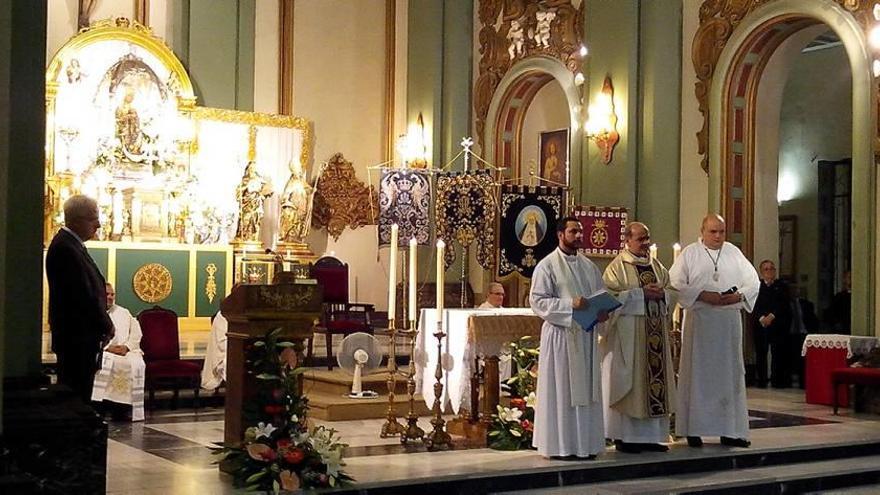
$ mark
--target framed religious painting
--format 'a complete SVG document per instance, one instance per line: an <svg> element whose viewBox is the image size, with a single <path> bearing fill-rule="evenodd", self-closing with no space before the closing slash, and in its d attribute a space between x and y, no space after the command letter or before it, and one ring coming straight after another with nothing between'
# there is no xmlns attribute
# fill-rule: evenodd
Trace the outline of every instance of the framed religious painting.
<svg viewBox="0 0 880 495"><path fill-rule="evenodd" d="M569 139L569 128L540 132L539 153L539 157L540 165L539 176L546 181L545 185L560 186L564 187L568 185Z"/></svg>

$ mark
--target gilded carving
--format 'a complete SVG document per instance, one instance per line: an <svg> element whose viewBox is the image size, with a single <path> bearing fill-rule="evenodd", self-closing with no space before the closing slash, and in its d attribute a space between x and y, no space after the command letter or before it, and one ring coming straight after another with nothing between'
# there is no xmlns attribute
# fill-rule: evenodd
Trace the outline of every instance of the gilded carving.
<svg viewBox="0 0 880 495"><path fill-rule="evenodd" d="M132 281L135 295L144 302L152 304L157 303L165 299L170 295L173 284L171 273L165 266L159 263L150 263L142 266L134 273Z"/></svg>
<svg viewBox="0 0 880 495"><path fill-rule="evenodd" d="M337 153L331 157L323 170L317 183L313 202L312 223L315 228L324 228L337 241L345 228L356 229L362 226L376 224L378 216L378 196L374 188L357 179L352 163L346 160L342 153Z"/></svg>
<svg viewBox="0 0 880 495"><path fill-rule="evenodd" d="M215 263L210 263L204 268L208 275L205 287L205 294L209 302L209 303L213 303L214 297L216 296L217 290L216 278L215 277L217 271L217 267Z"/></svg>
<svg viewBox="0 0 880 495"><path fill-rule="evenodd" d="M517 61L534 56L548 56L559 60L574 73L580 71L581 62L578 51L583 42L582 38L585 1L576 9L570 0L546 0L542 2L527 2L523 0L481 0L478 7L479 25L479 75L474 86L474 104L478 140L484 140L485 122L493 95L505 74Z"/></svg>
<svg viewBox="0 0 880 495"><path fill-rule="evenodd" d="M699 11L700 25L695 35L692 47L692 60L697 78L695 85L695 95L698 101L699 110L703 117L702 128L697 132L698 151L702 156L701 165L704 171L708 174L708 157L709 93L717 62L733 31L747 15L760 6L776 0L707 0L702 3ZM863 2L859 0L835 0L854 15L867 32L873 2Z"/></svg>

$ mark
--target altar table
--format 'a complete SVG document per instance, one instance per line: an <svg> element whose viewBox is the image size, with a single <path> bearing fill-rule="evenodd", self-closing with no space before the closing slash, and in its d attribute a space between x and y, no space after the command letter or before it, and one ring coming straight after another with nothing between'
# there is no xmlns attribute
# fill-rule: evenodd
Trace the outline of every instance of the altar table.
<svg viewBox="0 0 880 495"><path fill-rule="evenodd" d="M447 335L442 344L443 351L441 361L444 371L442 382L444 387L441 399L441 408L445 411L451 410L458 415L463 405L474 413L470 404L471 390L471 378L476 371L476 357L490 357L499 355L504 343L514 341L525 335L531 335L540 340L540 320L530 308L500 308L496 309L444 309L443 327ZM427 405L432 408L434 401L434 375L437 363L437 341L434 335L437 329L437 312L435 308L421 309L415 352L417 390L422 394ZM487 370L487 388L493 384L497 388L497 371L493 372L496 377L488 377L494 370ZM498 363L495 357L493 365Z"/></svg>
<svg viewBox="0 0 880 495"><path fill-rule="evenodd" d="M834 405L834 392L832 383L831 374L834 369L847 367L847 360L855 354L861 354L869 351L880 344L877 338L873 337L842 335L838 334L810 334L805 338L802 348L802 356L805 356L806 390L806 402L811 404ZM848 403L848 390L841 390L839 398L842 404Z"/></svg>

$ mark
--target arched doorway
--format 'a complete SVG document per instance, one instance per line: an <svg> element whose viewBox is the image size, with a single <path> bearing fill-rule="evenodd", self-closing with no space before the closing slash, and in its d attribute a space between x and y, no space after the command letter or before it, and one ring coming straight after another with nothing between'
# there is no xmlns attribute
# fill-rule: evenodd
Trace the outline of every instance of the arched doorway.
<svg viewBox="0 0 880 495"><path fill-rule="evenodd" d="M833 29L843 44L852 70L853 113L852 118L852 181L857 185L852 192L852 227L853 240L851 256L853 265L852 324L853 334L874 334L875 281L877 268L875 264L876 190L873 158L875 97L872 85L871 62L863 24L856 17L864 18L865 12L853 12L838 3L826 0L777 0L743 13L727 39L723 40L711 78L705 108L709 113L707 150L709 181L709 210L720 211L728 219L729 240L740 245L748 257L753 254L755 235L755 145L759 130L756 121L758 87L768 62L782 43L796 33L821 22ZM694 45L695 65L699 57L697 52L706 40L705 32L714 29L711 23L704 20Z"/></svg>

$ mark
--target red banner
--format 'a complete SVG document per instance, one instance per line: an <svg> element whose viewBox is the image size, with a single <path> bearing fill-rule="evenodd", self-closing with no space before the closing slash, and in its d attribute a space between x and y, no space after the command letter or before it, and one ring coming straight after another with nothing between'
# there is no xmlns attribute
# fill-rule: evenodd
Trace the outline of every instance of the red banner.
<svg viewBox="0 0 880 495"><path fill-rule="evenodd" d="M583 227L583 255L594 257L615 257L624 246L624 232L628 219L627 209L622 207L580 206L574 206L572 214L579 219Z"/></svg>

